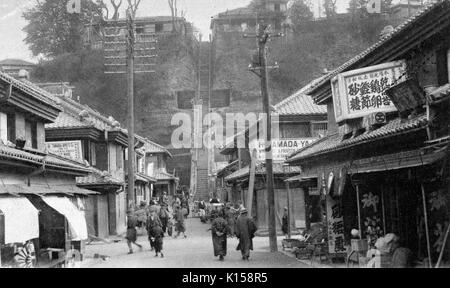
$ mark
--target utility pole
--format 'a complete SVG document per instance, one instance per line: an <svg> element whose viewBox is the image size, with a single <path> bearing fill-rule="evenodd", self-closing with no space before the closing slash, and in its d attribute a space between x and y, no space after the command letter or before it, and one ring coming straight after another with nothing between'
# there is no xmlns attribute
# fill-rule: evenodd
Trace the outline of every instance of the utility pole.
<svg viewBox="0 0 450 288"><path fill-rule="evenodd" d="M135 198L134 190L135 184L135 176L134 172L135 162L135 153L134 149L135 145L134 112L134 54L135 32L134 21L130 8L127 11L127 52L127 83L128 113L128 174L128 199L127 208L130 209L134 206Z"/></svg>
<svg viewBox="0 0 450 288"><path fill-rule="evenodd" d="M267 189L268 214L269 218L269 234L270 248L271 252L278 252L276 225L275 196L274 191L273 163L272 150L272 127L268 88L268 69L279 67L267 67L267 51L266 47L267 43L271 37L280 37L284 35L281 33L270 35L269 30L270 26L266 25L261 21L258 26L256 36L258 48L258 67L251 67L250 70L260 77L261 83L261 88L263 111L266 116L266 139L265 143L266 161ZM245 39L250 37L244 35ZM261 71L258 74L257 70ZM247 204L252 206L252 203Z"/></svg>
<svg viewBox="0 0 450 288"><path fill-rule="evenodd" d="M203 105L201 102L201 82L200 78L201 74L201 48L202 36L203 35L199 34L199 40L197 66L197 89L193 103L194 123L193 131L192 148L193 148L192 153L192 157L191 180L191 186L192 192L194 195L194 199L197 195L198 185L198 165L199 151L197 146L196 148L197 139L199 139L199 133L203 132L198 130L199 125L201 130L203 126L201 124L195 123L195 118L196 110L200 104ZM201 116L203 108L201 109L200 114ZM197 119L201 122L202 122L202 119Z"/></svg>
<svg viewBox="0 0 450 288"><path fill-rule="evenodd" d="M135 188L135 146L134 87L134 79L135 73L155 73L154 69L149 71L149 67L155 65L151 59L156 58L156 54L151 53L156 49L153 44L157 42L154 38L156 34L147 34L143 33L136 35L134 14L131 7L127 9L126 21L110 20L106 22L106 33L105 38L107 39L103 44L105 64L105 74L111 74L115 75L122 74L126 74L127 84L127 101L128 105L127 109L128 119L127 123L128 137L128 155L127 170L128 174L127 187L127 208L128 210L134 207L135 201L134 186ZM120 32L124 27L126 31L125 36Z"/></svg>

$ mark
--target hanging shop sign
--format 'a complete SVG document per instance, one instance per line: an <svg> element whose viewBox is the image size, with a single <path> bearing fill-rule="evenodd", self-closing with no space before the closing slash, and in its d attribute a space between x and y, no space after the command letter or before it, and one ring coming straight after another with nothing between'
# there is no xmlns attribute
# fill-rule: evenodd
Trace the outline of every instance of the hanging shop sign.
<svg viewBox="0 0 450 288"><path fill-rule="evenodd" d="M80 141L62 141L58 142L48 142L46 143L48 151L52 153L60 156L66 158L83 163L84 160L82 150L82 142Z"/></svg>
<svg viewBox="0 0 450 288"><path fill-rule="evenodd" d="M343 217L342 204L340 199L336 200L331 197L326 197L327 213L328 242L329 252L331 254L336 254L345 253L346 249L344 245L344 221Z"/></svg>
<svg viewBox="0 0 450 288"><path fill-rule="evenodd" d="M313 143L318 139L314 138L304 138L302 139L274 139L272 142L272 152L273 156L272 160L281 162L285 161L288 157L299 150L304 148L309 145ZM250 149L256 149L256 156L257 160L262 161L266 161L265 144L265 140L253 140L250 145Z"/></svg>
<svg viewBox="0 0 450 288"><path fill-rule="evenodd" d="M396 61L350 71L339 74L331 80L332 86L333 98L336 120L338 122L350 119L361 118L367 115L380 112L392 112L396 111L396 107L389 97L384 92L392 86L406 80L406 61Z"/></svg>

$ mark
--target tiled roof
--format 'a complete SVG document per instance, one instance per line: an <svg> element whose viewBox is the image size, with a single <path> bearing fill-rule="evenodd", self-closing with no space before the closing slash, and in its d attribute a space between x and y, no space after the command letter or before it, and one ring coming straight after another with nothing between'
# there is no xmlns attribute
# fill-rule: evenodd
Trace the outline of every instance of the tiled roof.
<svg viewBox="0 0 450 288"><path fill-rule="evenodd" d="M304 87L291 96L282 101L276 105L275 104L275 109L278 114L283 115L319 115L323 114L323 115L327 114L327 107L324 105L315 105L311 97L306 95L304 91L308 90L311 84Z"/></svg>
<svg viewBox="0 0 450 288"><path fill-rule="evenodd" d="M327 136L308 146L296 152L288 158L287 162L292 162L316 156L319 154L323 154L328 153L358 145L400 134L402 133L425 128L428 122L426 115L422 115L415 118L402 122L400 118L396 118L381 128L371 131L350 139L342 140L343 136L339 134L335 134Z"/></svg>
<svg viewBox="0 0 450 288"><path fill-rule="evenodd" d="M60 108L55 101L53 96L49 93L29 81L25 80L18 80L5 73L0 71L0 80L2 80L30 96L33 97L41 102L59 110Z"/></svg>
<svg viewBox="0 0 450 288"><path fill-rule="evenodd" d="M157 179L153 177L146 175L142 173L136 173L135 176L135 180L137 180L145 182L153 182L153 183L157 182Z"/></svg>
<svg viewBox="0 0 450 288"><path fill-rule="evenodd" d="M45 127L47 129L59 129L76 128L89 127L93 127L95 126L91 123L84 121L80 120L79 117L76 117L70 114L65 112L61 112L58 117L55 121L54 123L46 124Z"/></svg>
<svg viewBox="0 0 450 288"><path fill-rule="evenodd" d="M0 185L0 194L4 194L19 195L19 194L26 195L49 195L54 194L77 195L82 195L86 196L99 194L99 193L92 191L80 188L74 185L51 185L53 186L45 185L33 185L29 186L22 184L8 184L6 185Z"/></svg>
<svg viewBox="0 0 450 288"><path fill-rule="evenodd" d="M86 177L79 177L75 180L77 180L77 185L82 186L110 185L114 185L119 186L124 184L124 181L122 181L118 179L116 179L108 173L106 172L102 172L96 169L91 174Z"/></svg>
<svg viewBox="0 0 450 288"><path fill-rule="evenodd" d="M168 156L172 157L171 153L164 147L148 139L138 135L136 135L136 138L144 143L145 143L142 149L145 153L152 154L164 153L170 155Z"/></svg>
<svg viewBox="0 0 450 288"><path fill-rule="evenodd" d="M173 175L166 172L160 171L155 171L154 173L154 177L155 177L157 181L168 181L172 180L173 181L177 181L180 179Z"/></svg>
<svg viewBox="0 0 450 288"><path fill-rule="evenodd" d="M433 91L430 95L433 101L433 102L438 103L443 100L448 99L448 96L450 96L450 84L446 84L446 85L440 87Z"/></svg>
<svg viewBox="0 0 450 288"><path fill-rule="evenodd" d="M75 171L86 174L92 170L89 167L82 164L53 154L43 155L33 154L33 153L0 144L0 158L11 160L20 161L26 162L30 164L44 165L48 167L59 169Z"/></svg>
<svg viewBox="0 0 450 288"><path fill-rule="evenodd" d="M9 66L34 66L37 64L33 63L19 59L5 59L0 61L0 66L8 65Z"/></svg>
<svg viewBox="0 0 450 288"><path fill-rule="evenodd" d="M448 5L450 1L446 0L439 3L434 3L428 4L405 22L395 28L391 33L374 44L359 54L328 74L319 81L313 85L306 92L306 94L310 94L317 88L323 85L337 75L345 71L350 67L366 57L371 54L371 53L385 44L395 37L399 35L414 24L419 21L419 19L424 17L431 11L438 6L445 4Z"/></svg>
<svg viewBox="0 0 450 288"><path fill-rule="evenodd" d="M294 166L285 166L284 163L273 163L273 174L275 175L294 174L302 172L300 171L302 170L298 167ZM226 181L232 181L243 178L248 177L250 173L250 168L251 167L247 166L233 173L225 178ZM259 162L258 161L255 171L256 175L266 175L266 170L265 163Z"/></svg>

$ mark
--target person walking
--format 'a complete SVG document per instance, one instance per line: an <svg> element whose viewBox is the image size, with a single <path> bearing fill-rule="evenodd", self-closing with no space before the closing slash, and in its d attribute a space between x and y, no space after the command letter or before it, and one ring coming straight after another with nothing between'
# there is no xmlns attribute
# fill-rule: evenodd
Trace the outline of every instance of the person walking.
<svg viewBox="0 0 450 288"><path fill-rule="evenodd" d="M162 225L161 227L163 231L163 233L166 233L169 219L169 213L168 208L166 203L163 203L158 215Z"/></svg>
<svg viewBox="0 0 450 288"><path fill-rule="evenodd" d="M147 218L146 229L148 234L148 238L150 243L151 251L153 251L155 247L153 239L155 238L153 234L154 228L158 226L161 227L162 227L162 223L157 214L157 210L151 210L150 213L149 217Z"/></svg>
<svg viewBox="0 0 450 288"><path fill-rule="evenodd" d="M164 233L162 227L158 225L157 225L152 228L152 231L150 241L154 244L152 244L154 248L155 252L155 257L158 257L160 253L162 259L163 257L164 259L163 248L163 243Z"/></svg>
<svg viewBox="0 0 450 288"><path fill-rule="evenodd" d="M212 221L212 225L211 229L214 252L215 257L219 256L219 260L224 262L224 258L227 253L227 237L231 232L227 220L225 219L225 215L224 211L219 211L218 216Z"/></svg>
<svg viewBox="0 0 450 288"><path fill-rule="evenodd" d="M253 250L253 239L255 235L257 228L253 220L248 217L248 212L245 208L241 210L241 214L237 220L235 233L239 240L239 244L236 250L240 250L242 255L242 259L248 261L250 256L250 250Z"/></svg>
<svg viewBox="0 0 450 288"><path fill-rule="evenodd" d="M187 219L187 218L190 213L189 203L186 197L183 194L181 201L181 205L185 219Z"/></svg>
<svg viewBox="0 0 450 288"><path fill-rule="evenodd" d="M138 225L138 219L137 217L131 209L127 213L127 230L126 234L127 244L129 249L129 253L127 254L133 254L133 249L132 244L136 245L141 250L143 249L142 245L138 244L137 241L137 232L136 228Z"/></svg>
<svg viewBox="0 0 450 288"><path fill-rule="evenodd" d="M284 209L284 213L282 219L282 230L284 236L288 235L289 222L288 215L288 209L286 206Z"/></svg>
<svg viewBox="0 0 450 288"><path fill-rule="evenodd" d="M183 209L179 206L177 204L175 214L176 227L177 233L178 234L174 237L177 238L182 232L185 238L187 238L186 233L185 218L183 213Z"/></svg>

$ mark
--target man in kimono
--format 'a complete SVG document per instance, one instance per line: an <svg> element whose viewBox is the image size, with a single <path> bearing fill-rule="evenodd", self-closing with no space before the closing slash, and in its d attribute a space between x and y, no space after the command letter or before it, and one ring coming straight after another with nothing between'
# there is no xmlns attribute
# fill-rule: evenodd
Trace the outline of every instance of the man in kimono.
<svg viewBox="0 0 450 288"><path fill-rule="evenodd" d="M227 237L230 233L230 229L227 220L225 220L224 211L219 211L216 218L213 220L211 229L212 233L212 237L214 250L214 255L215 257L219 256L219 261L224 261L224 257L226 256L227 252Z"/></svg>
<svg viewBox="0 0 450 288"><path fill-rule="evenodd" d="M179 237L182 232L184 236L184 238L187 238L186 233L185 216L183 212L181 207L177 205L175 209L175 212L174 217L176 222L176 226L177 234L175 237L175 238Z"/></svg>
<svg viewBox="0 0 450 288"><path fill-rule="evenodd" d="M242 259L248 261L250 256L250 250L253 250L253 239L257 230L256 225L252 219L248 217L248 212L245 208L241 210L241 213L237 220L235 233L239 240L239 244L236 250L240 250L242 254Z"/></svg>
<svg viewBox="0 0 450 288"><path fill-rule="evenodd" d="M137 232L136 228L138 225L138 219L133 210L129 210L127 213L127 231L126 236L127 242L129 249L129 253L127 254L133 254L133 250L132 245L133 244L140 248L142 251L142 245L136 243L137 239Z"/></svg>
<svg viewBox="0 0 450 288"><path fill-rule="evenodd" d="M154 238L153 232L155 227L157 226L162 227L162 225L161 221L158 216L156 210L152 210L150 213L149 217L147 219L146 228L148 235L149 243L150 241L151 251L155 250L154 249L154 241L151 240Z"/></svg>

